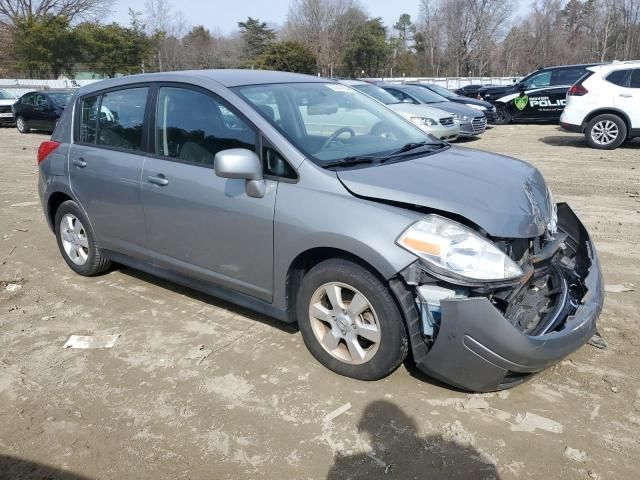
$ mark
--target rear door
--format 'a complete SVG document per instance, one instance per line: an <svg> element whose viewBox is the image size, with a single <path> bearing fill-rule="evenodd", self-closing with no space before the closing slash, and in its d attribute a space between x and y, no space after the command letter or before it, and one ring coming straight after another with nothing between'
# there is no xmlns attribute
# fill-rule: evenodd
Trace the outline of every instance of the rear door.
<svg viewBox="0 0 640 480"><path fill-rule="evenodd" d="M210 92L182 85L159 85L156 96L152 134L152 154L145 161L142 177L142 197L148 233L148 243L155 263L166 268L268 301L272 300L273 276L273 226L277 181L268 179L264 198L252 198L245 193L245 180L216 177L214 170L214 157L217 152L233 148L245 148L258 152L258 132L234 108Z"/></svg>
<svg viewBox="0 0 640 480"><path fill-rule="evenodd" d="M88 94L77 101L75 133L69 156L69 165L72 191L86 212L97 237L98 244L104 248L135 256L144 250L146 235L140 193L140 181L144 159L143 150L147 141L144 126L149 88L143 85L123 89L113 90L100 94Z"/></svg>
<svg viewBox="0 0 640 480"><path fill-rule="evenodd" d="M615 106L627 114L631 122L632 129L640 129L640 68L630 70L624 81L624 86L618 86L614 95L614 102Z"/></svg>

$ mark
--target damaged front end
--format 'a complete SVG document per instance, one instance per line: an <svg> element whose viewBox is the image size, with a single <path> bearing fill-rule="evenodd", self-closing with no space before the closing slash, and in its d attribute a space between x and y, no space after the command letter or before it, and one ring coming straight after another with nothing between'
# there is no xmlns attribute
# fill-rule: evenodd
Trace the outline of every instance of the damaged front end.
<svg viewBox="0 0 640 480"><path fill-rule="evenodd" d="M557 230L532 239L493 239L494 243L518 265L523 273L518 279L479 285L453 281L440 275L420 260L412 264L391 285L404 310L409 330L414 358L418 368L437 379L464 389L474 391L491 391L514 386L579 348L596 332L596 321L603 304L603 285L598 259L588 232L567 204L558 204Z"/></svg>

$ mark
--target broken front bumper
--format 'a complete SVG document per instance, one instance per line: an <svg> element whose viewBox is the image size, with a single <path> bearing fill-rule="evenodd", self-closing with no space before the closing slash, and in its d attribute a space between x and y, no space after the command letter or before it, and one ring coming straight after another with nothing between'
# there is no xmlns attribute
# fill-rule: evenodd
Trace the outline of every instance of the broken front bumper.
<svg viewBox="0 0 640 480"><path fill-rule="evenodd" d="M604 299L603 284L599 262L591 239L586 229L567 204L558 204L558 228L568 234L568 239L576 249L576 267L584 270L583 283L587 290L574 314L567 317L561 330L538 336L530 336L515 328L486 297L477 297L441 301L441 320L438 334L430 348L426 344L419 329L419 322L414 315L407 315L414 357L418 368L433 377L462 389L481 392L497 390L514 386L578 349L589 340L596 330L596 320L602 308ZM399 296L402 305L408 307L408 303ZM394 290L402 295L396 283Z"/></svg>

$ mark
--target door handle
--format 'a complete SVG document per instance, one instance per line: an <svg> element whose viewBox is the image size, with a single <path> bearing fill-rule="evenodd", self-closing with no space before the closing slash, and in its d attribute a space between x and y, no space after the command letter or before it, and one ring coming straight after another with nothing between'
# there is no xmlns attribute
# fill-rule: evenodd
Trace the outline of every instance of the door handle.
<svg viewBox="0 0 640 480"><path fill-rule="evenodd" d="M76 166L80 168L83 168L87 166L87 162L82 158L77 158L79 159L74 159L72 162L74 166Z"/></svg>
<svg viewBox="0 0 640 480"><path fill-rule="evenodd" d="M153 184L160 186L165 186L169 184L169 180L167 179L162 175L157 175L159 176L148 176L148 181Z"/></svg>
<svg viewBox="0 0 640 480"><path fill-rule="evenodd" d="M623 94L619 94L620 97L629 98L630 98L634 95L630 94L624 93Z"/></svg>

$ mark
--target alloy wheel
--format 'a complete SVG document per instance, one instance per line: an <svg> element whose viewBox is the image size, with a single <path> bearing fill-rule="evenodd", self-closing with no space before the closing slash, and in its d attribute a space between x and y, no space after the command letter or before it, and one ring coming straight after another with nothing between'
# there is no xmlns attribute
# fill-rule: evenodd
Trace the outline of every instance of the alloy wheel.
<svg viewBox="0 0 640 480"><path fill-rule="evenodd" d="M603 120L596 123L592 128L591 132L591 136L593 140L596 144L605 146L609 145L615 141L618 137L620 133L618 127L616 123L610 120Z"/></svg>
<svg viewBox="0 0 640 480"><path fill-rule="evenodd" d="M344 363L356 365L368 362L374 357L378 350L381 340L381 330L378 318L370 302L361 292L349 285L337 282L332 282L320 286L312 295L309 307L309 314L311 326L314 334L319 343L330 355Z"/></svg>
<svg viewBox="0 0 640 480"><path fill-rule="evenodd" d="M68 258L76 265L81 266L87 262L89 254L89 245L86 231L80 220L75 216L71 214L65 214L62 218L60 224L60 234L64 250Z"/></svg>

